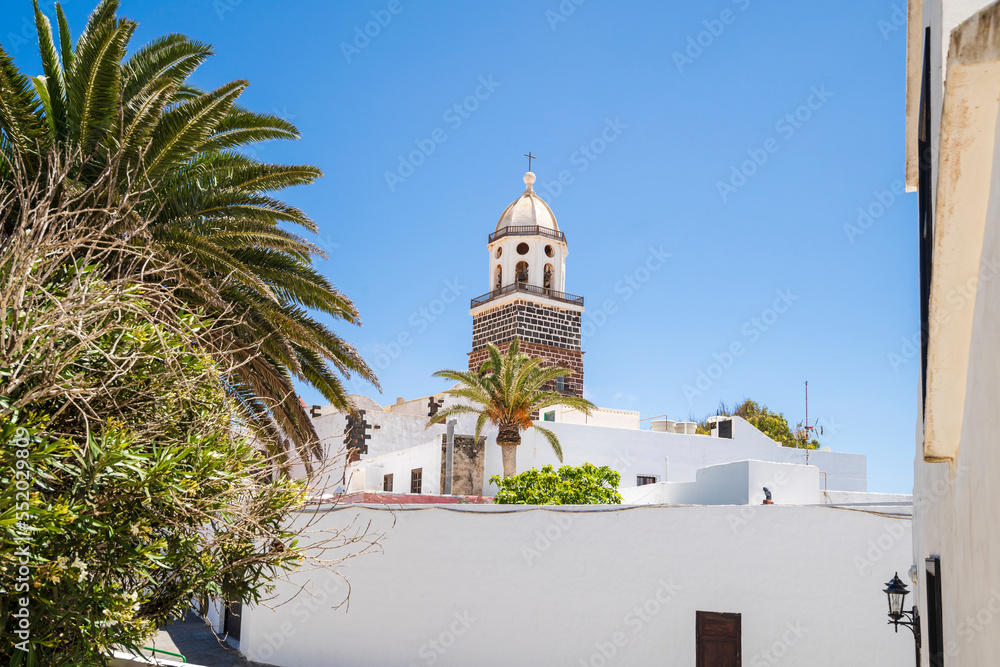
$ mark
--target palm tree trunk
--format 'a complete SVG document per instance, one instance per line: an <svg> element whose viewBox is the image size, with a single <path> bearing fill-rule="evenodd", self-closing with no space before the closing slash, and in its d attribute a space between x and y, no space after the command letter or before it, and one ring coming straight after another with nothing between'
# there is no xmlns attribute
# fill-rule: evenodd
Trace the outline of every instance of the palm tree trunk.
<svg viewBox="0 0 1000 667"><path fill-rule="evenodd" d="M500 425L497 440L502 450L503 472L503 477L505 478L516 475L516 450L521 441L520 430L517 425Z"/></svg>

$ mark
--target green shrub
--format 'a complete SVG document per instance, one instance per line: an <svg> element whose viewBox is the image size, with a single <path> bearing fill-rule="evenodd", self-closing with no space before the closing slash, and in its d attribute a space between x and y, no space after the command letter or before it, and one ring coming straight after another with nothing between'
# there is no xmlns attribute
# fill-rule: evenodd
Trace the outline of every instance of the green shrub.
<svg viewBox="0 0 1000 667"><path fill-rule="evenodd" d="M233 600L257 601L267 592L271 578L299 563L295 534L284 526L286 517L303 501L303 483L282 478L274 483L260 473L267 468L263 456L233 428L234 411L207 355L191 349L180 337L151 324L124 319L78 358L75 366L119 400L132 393L132 405L118 403L115 417L101 409L86 431L76 431L75 418L62 397L34 402L28 411L0 416L0 581L0 588L12 594L0 597L4 665L101 665L113 645L141 646L158 625L183 613L206 594ZM108 360L129 359L127 370L115 379ZM27 614L27 631L19 636L19 613Z"/></svg>
<svg viewBox="0 0 1000 667"><path fill-rule="evenodd" d="M623 501L617 489L620 482L620 473L606 466L596 467L588 462L579 467L563 466L557 471L549 464L540 469L532 469L504 479L497 475L490 478L490 482L500 488L493 501L498 504L564 505L619 504Z"/></svg>

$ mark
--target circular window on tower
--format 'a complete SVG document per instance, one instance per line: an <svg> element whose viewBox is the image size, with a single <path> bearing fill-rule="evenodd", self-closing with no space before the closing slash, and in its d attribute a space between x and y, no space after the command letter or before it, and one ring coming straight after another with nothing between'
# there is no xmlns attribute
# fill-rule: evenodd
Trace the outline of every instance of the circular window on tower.
<svg viewBox="0 0 1000 667"><path fill-rule="evenodd" d="M529 244L521 242L517 247L516 250L519 255L526 255L529 251Z"/></svg>
<svg viewBox="0 0 1000 667"><path fill-rule="evenodd" d="M546 256L551 257L553 256L553 249L551 245L546 245L544 249Z"/></svg>
<svg viewBox="0 0 1000 667"><path fill-rule="evenodd" d="M500 258L502 254L502 247L498 246L495 254L496 258Z"/></svg>

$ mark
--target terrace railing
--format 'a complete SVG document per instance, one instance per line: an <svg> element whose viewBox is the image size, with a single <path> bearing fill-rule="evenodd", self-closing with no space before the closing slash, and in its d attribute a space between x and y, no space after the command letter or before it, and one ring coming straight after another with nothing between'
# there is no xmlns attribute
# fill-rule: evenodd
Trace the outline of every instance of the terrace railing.
<svg viewBox="0 0 1000 667"><path fill-rule="evenodd" d="M513 283L475 298L471 302L471 309L505 295L517 292L537 295L563 302L581 306L584 306L584 297L561 292L553 289L541 287L524 283Z"/></svg>
<svg viewBox="0 0 1000 667"><path fill-rule="evenodd" d="M562 232L535 225L527 226L511 226L505 227L494 232L489 235L489 242L491 243L506 236L541 236L565 242L565 236Z"/></svg>

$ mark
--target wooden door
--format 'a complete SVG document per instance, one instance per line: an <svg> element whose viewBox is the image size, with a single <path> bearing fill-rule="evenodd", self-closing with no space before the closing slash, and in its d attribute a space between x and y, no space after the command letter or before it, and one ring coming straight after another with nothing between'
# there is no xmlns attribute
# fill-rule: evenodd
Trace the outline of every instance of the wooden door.
<svg viewBox="0 0 1000 667"><path fill-rule="evenodd" d="M696 645L697 667L741 667L741 614L708 612L698 611L696 615Z"/></svg>

